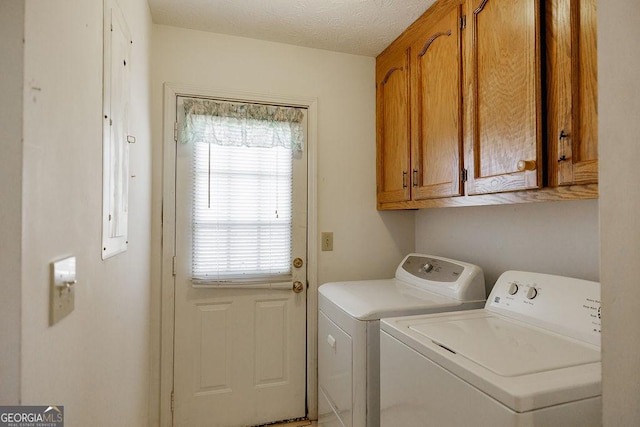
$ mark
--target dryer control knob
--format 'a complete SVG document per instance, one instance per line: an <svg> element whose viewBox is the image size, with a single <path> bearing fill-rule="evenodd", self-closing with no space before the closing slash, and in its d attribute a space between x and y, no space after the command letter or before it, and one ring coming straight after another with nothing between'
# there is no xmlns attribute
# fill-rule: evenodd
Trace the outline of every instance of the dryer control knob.
<svg viewBox="0 0 640 427"><path fill-rule="evenodd" d="M422 268L422 269L425 273L429 273L434 268L432 264L428 263L426 263Z"/></svg>
<svg viewBox="0 0 640 427"><path fill-rule="evenodd" d="M527 293L526 297L529 299L534 299L537 295L538 292L536 288L531 286L527 292Z"/></svg>
<svg viewBox="0 0 640 427"><path fill-rule="evenodd" d="M515 283L510 283L509 287L508 292L510 295L515 295L518 291L519 289L517 284Z"/></svg>

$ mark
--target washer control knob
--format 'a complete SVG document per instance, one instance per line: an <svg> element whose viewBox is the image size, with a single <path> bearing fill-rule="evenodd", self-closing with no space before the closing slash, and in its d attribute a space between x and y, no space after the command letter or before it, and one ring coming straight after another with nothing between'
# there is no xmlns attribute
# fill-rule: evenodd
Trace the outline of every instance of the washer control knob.
<svg viewBox="0 0 640 427"><path fill-rule="evenodd" d="M425 273L429 273L432 269L433 271L433 265L428 263L426 263L422 268L422 269Z"/></svg>
<svg viewBox="0 0 640 427"><path fill-rule="evenodd" d="M508 292L510 295L515 295L518 291L519 289L517 284L515 283L510 283L509 287Z"/></svg>
<svg viewBox="0 0 640 427"><path fill-rule="evenodd" d="M529 299L533 299L537 296L538 292L536 288L531 286L527 292L527 293L526 297Z"/></svg>

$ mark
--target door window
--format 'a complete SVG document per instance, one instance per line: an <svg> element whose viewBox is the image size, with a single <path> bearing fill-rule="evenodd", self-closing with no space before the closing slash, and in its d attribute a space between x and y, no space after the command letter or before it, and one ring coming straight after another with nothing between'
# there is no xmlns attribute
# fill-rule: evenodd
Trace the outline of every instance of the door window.
<svg viewBox="0 0 640 427"><path fill-rule="evenodd" d="M292 177L294 152L301 150L302 112L296 108L250 104L237 104L211 100L189 99L184 101L185 123L182 140L193 144L192 221L192 276L194 284L202 284L226 282L242 283L291 281L292 229Z"/></svg>

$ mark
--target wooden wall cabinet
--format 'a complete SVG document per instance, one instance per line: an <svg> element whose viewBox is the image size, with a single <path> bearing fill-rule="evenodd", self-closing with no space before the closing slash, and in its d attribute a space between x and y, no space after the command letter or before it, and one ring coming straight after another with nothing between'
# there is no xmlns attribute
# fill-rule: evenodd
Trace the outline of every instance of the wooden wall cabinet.
<svg viewBox="0 0 640 427"><path fill-rule="evenodd" d="M424 16L412 39L412 43L410 47L412 124L411 128L412 156L412 200L421 200L462 195L462 152L463 148L462 117L462 53L461 28L461 5L457 2L445 2L430 14Z"/></svg>
<svg viewBox="0 0 640 427"><path fill-rule="evenodd" d="M398 209L530 202L590 198L597 198L597 165L596 0L439 0L377 58L376 79L377 89L378 209ZM546 69L541 63L546 54Z"/></svg>
<svg viewBox="0 0 640 427"><path fill-rule="evenodd" d="M547 53L548 108L549 186L557 186L598 183L597 78L597 49L596 0L546 0L547 24L546 43Z"/></svg>
<svg viewBox="0 0 640 427"><path fill-rule="evenodd" d="M542 97L540 71L540 0L467 0L465 12L467 26L464 32L465 42L465 95L466 105L465 162L468 173L467 194L473 195L542 188L544 161L542 154Z"/></svg>
<svg viewBox="0 0 640 427"><path fill-rule="evenodd" d="M377 195L378 203L402 202L410 200L410 152L409 67L408 49L399 48L389 51L377 58L376 77L376 109L377 159Z"/></svg>
<svg viewBox="0 0 640 427"><path fill-rule="evenodd" d="M413 201L462 195L462 88L461 84L462 62L460 29L461 9L460 0L446 0L439 3L415 23L396 44L377 57L376 70L377 112L377 196L379 208L387 203Z"/></svg>

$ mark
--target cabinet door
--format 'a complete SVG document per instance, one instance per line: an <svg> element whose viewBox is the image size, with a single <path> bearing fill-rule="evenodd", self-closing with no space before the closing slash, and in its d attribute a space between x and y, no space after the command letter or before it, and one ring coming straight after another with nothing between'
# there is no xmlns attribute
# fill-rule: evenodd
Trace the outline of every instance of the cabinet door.
<svg viewBox="0 0 640 427"><path fill-rule="evenodd" d="M541 92L540 67L540 0L467 0L466 6L465 53L465 79L467 107L465 162L468 169L467 193L472 194L491 193L538 188L542 186Z"/></svg>
<svg viewBox="0 0 640 427"><path fill-rule="evenodd" d="M454 196L461 195L462 144L461 51L460 25L461 5L456 2L449 10L426 19L422 26L424 29L411 47L412 87L412 195L414 200Z"/></svg>
<svg viewBox="0 0 640 427"><path fill-rule="evenodd" d="M378 204L410 200L411 195L409 186L410 148L409 85L409 67L408 50L403 49L387 50L377 58L376 71L377 109L376 113L377 123L377 196Z"/></svg>
<svg viewBox="0 0 640 427"><path fill-rule="evenodd" d="M597 93L597 59L596 0L547 0L547 22L548 82L549 86L548 109L550 172L550 186L594 183L598 182Z"/></svg>

